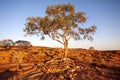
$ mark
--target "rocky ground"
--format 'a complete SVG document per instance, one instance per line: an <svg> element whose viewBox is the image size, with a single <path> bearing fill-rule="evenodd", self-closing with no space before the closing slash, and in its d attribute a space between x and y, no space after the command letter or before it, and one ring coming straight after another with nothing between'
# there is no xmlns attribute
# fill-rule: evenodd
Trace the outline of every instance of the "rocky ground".
<svg viewBox="0 0 120 80"><path fill-rule="evenodd" d="M66 59L62 58L64 57L64 53L63 49L59 48L55 48L39 47L32 47L28 49L14 47L14 48L6 50L2 48L0 48L0 80L120 80L120 50L112 51L100 51L94 50L76 49L69 49L68 58Z"/></svg>

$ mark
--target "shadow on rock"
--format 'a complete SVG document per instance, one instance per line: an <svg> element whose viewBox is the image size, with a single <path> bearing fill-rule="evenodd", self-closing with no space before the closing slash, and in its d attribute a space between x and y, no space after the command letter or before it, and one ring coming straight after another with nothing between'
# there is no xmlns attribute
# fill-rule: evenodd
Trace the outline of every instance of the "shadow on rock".
<svg viewBox="0 0 120 80"><path fill-rule="evenodd" d="M7 70L8 71L0 72L0 79L5 80L11 79L12 80L12 79L16 74L17 76L17 72L14 72Z"/></svg>

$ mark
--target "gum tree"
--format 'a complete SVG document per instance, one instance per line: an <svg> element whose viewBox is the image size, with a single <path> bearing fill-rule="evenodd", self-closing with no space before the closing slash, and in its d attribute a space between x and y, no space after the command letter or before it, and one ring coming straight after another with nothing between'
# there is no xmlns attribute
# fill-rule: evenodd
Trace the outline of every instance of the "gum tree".
<svg viewBox="0 0 120 80"><path fill-rule="evenodd" d="M1 46L5 49L11 49L11 48L14 44L13 40L9 39L5 39L1 41L0 42L0 46Z"/></svg>
<svg viewBox="0 0 120 80"><path fill-rule="evenodd" d="M41 39L46 39L44 38L48 36L52 39L60 43L64 46L64 53L65 53L64 57L67 58L68 52L68 43L70 39L79 40L87 39L89 40L93 40L92 36L96 31L96 26L91 26L88 28L83 27L83 25L86 21L86 17L84 12L75 12L74 6L70 4L60 4L56 5L48 6L46 10L46 16L42 17L29 17L28 16L27 21L25 25L26 25L24 29L24 32L26 32L26 35L36 35L41 37Z"/></svg>
<svg viewBox="0 0 120 80"><path fill-rule="evenodd" d="M26 49L32 46L32 44L28 41L23 40L19 40L14 43L15 46L19 46L25 48Z"/></svg>

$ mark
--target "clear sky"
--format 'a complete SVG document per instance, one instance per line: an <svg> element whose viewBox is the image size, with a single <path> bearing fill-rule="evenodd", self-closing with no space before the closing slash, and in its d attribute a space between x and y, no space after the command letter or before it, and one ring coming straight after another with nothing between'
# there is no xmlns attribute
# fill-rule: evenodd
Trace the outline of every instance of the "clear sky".
<svg viewBox="0 0 120 80"><path fill-rule="evenodd" d="M83 25L86 26L97 25L97 32L94 36L94 40L92 42L87 40L80 41L76 41L72 40L69 42L69 47L85 48L89 49L88 48L92 46L96 49L101 50L110 50L119 49L120 51L120 0L0 0L0 40L7 39L12 39L13 41L20 40L25 40L29 41L34 45L40 46L44 46L61 47L62 45L57 42L54 41L49 38L46 38L46 40L41 41L39 37L35 36L30 36L24 37L25 33L23 31L24 26L25 28L26 18L28 17L32 17L32 16L36 17L38 16L42 16L42 17L46 15L45 12L46 8L48 5L61 4L66 4L69 2L75 6L75 8L76 12L81 11L85 12L88 19L88 21Z"/></svg>

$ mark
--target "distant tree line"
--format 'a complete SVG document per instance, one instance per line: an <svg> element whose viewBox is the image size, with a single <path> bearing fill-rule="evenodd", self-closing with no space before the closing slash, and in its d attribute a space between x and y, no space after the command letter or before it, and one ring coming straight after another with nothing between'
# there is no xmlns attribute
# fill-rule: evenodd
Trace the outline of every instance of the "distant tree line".
<svg viewBox="0 0 120 80"><path fill-rule="evenodd" d="M15 46L24 47L22 48L27 48L31 46L32 46L31 42L23 40L19 40L14 42L13 40L9 39L5 39L0 41L0 46L6 49L11 49L11 47Z"/></svg>

